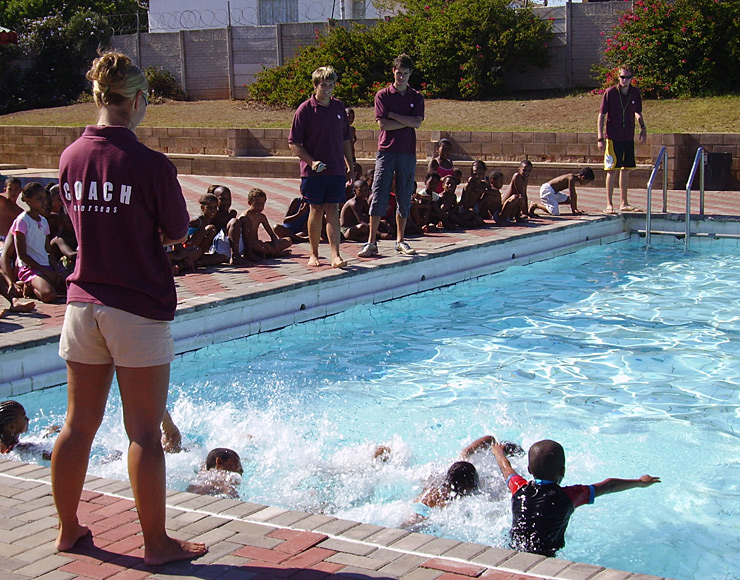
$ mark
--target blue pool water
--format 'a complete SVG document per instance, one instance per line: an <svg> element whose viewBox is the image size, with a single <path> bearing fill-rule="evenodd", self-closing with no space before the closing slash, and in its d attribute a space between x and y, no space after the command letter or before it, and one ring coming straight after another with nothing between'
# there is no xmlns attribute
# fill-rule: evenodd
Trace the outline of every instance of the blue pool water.
<svg viewBox="0 0 740 580"><path fill-rule="evenodd" d="M183 356L174 366L169 406L190 451L168 457L169 486L185 489L210 447L225 446L239 451L246 469L239 489L242 499L397 527L407 518L424 482L447 469L464 445L485 433L520 442L525 448L543 437L562 442L568 459L565 484L597 482L611 476L632 478L647 473L662 477L663 484L598 498L593 506L580 507L572 518L560 557L636 572L685 579L736 578L736 555L740 550L740 459L738 455L740 359L739 249L736 243L718 241L696 246L689 256L670 245L645 251L638 242L596 247L526 267L513 267L497 275L374 306L361 306L330 318L203 349ZM483 480L483 494L464 499L432 515L427 532L457 539L504 546L510 518L508 495L492 458L486 455L475 459ZM97 475L126 479L125 465L110 450L126 449L118 398L110 401L90 470ZM64 416L64 390L57 389L19 398L33 419L33 437ZM386 464L371 460L376 444L387 444L394 452ZM512 461L525 474L526 458Z"/></svg>

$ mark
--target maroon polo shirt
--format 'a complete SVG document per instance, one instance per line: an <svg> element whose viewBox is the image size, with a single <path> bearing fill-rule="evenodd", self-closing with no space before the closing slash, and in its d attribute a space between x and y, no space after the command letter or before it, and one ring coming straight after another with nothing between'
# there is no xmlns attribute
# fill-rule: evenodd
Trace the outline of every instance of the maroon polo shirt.
<svg viewBox="0 0 740 580"><path fill-rule="evenodd" d="M607 138L613 141L634 141L635 125L635 113L642 113L642 101L639 89L630 85L627 95L620 95L619 87L615 85L606 90L602 98L600 113L607 115L605 134Z"/></svg>
<svg viewBox="0 0 740 580"><path fill-rule="evenodd" d="M389 111L405 116L424 117L424 98L419 92L409 86L404 93L399 92L392 84L387 87L378 91L375 97L375 119L387 119ZM416 135L414 127L406 127L390 131L381 131L379 136L378 151L414 154L416 153Z"/></svg>
<svg viewBox="0 0 740 580"><path fill-rule="evenodd" d="M308 164L301 160L300 165L301 176L305 177L317 175L326 176L346 175L346 167L344 153L344 142L351 139L349 125L344 104L339 100L332 97L327 107L321 105L313 94L310 98L299 106L294 115L288 141L293 144L301 144L312 157L325 163L326 169L319 174L312 170Z"/></svg>

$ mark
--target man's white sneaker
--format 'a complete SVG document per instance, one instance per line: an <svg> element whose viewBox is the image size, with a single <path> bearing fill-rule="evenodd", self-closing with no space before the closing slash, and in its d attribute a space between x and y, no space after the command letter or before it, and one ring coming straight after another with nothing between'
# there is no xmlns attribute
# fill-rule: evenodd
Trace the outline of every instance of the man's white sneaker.
<svg viewBox="0 0 740 580"><path fill-rule="evenodd" d="M374 256L378 254L377 244L368 242L362 248L358 254L358 257L365 258Z"/></svg>
<svg viewBox="0 0 740 580"><path fill-rule="evenodd" d="M405 255L415 255L416 251L409 246L407 242L403 241L395 243L395 248L396 252Z"/></svg>

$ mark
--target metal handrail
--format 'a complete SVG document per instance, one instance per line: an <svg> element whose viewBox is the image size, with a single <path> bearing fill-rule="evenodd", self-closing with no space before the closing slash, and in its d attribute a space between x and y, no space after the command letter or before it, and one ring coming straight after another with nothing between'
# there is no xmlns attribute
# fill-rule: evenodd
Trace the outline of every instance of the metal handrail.
<svg viewBox="0 0 740 580"><path fill-rule="evenodd" d="M685 251L689 251L690 229L690 214L691 189L696 173L698 164L700 168L700 214L704 215L704 178L705 156L704 148L700 146L697 150L687 183L686 190L685 237Z"/></svg>
<svg viewBox="0 0 740 580"><path fill-rule="evenodd" d="M663 169L663 213L667 212L667 150L665 146L662 146L658 154L649 179L647 187L646 231L646 245L650 246L651 238L652 189L654 180L661 165Z"/></svg>

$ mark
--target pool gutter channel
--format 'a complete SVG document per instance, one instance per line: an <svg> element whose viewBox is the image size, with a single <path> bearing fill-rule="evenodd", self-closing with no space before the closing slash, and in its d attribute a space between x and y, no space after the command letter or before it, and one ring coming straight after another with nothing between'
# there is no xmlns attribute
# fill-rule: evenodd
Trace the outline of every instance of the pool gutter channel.
<svg viewBox="0 0 740 580"><path fill-rule="evenodd" d="M359 304L375 304L429 290L441 288L504 270L510 266L525 265L576 251L586 246L620 241L629 237L629 229L624 219L613 216L557 223L510 238L450 244L411 258L390 256L369 263L360 261L355 267L325 278L297 279L260 285L260 291L226 297L215 295L198 297L182 303L171 326L177 356L203 347L334 315ZM66 367L57 353L60 329L55 329L45 338L0 348L0 399L66 383ZM389 241L383 251L388 252L392 246Z"/></svg>

